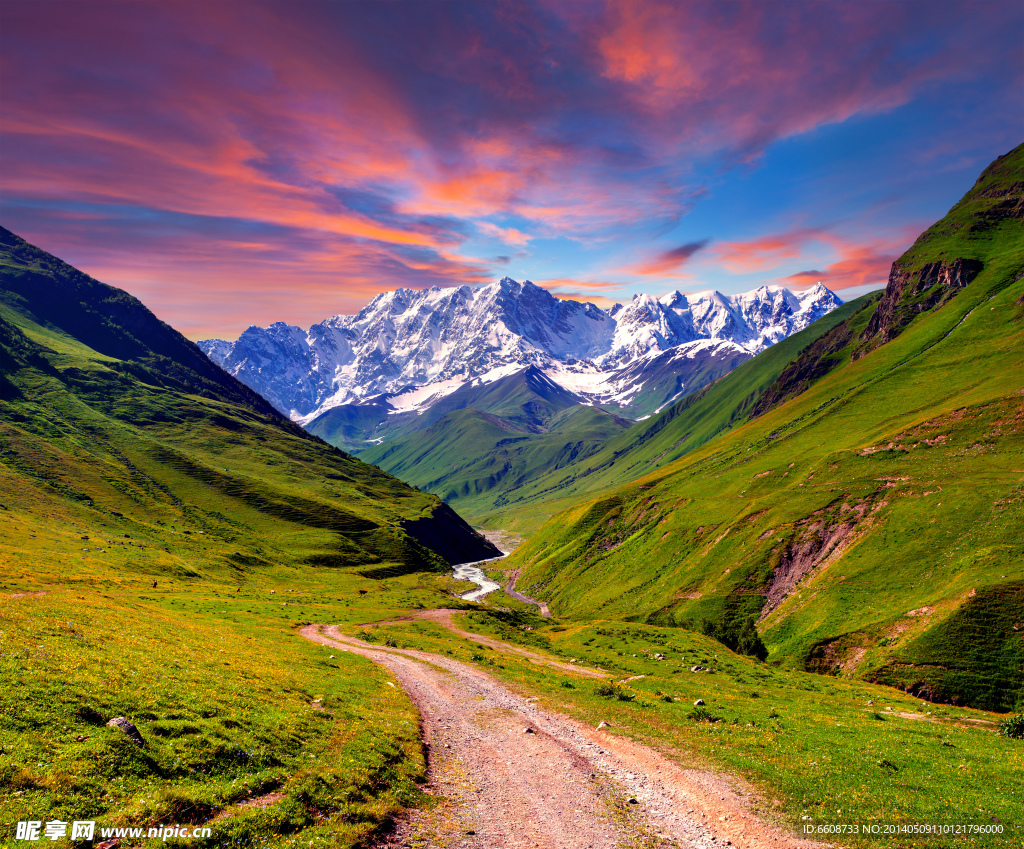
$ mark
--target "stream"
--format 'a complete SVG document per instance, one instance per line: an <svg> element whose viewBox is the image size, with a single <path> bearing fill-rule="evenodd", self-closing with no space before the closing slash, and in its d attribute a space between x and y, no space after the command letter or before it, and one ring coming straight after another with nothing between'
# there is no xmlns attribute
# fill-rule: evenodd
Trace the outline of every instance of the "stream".
<svg viewBox="0 0 1024 849"><path fill-rule="evenodd" d="M478 584L479 589L471 591L460 596L461 599L468 601L478 601L488 594L501 588L500 584L488 578L481 567L489 563L499 561L508 555L494 558L462 564L453 567L453 574L456 579L468 581Z"/></svg>

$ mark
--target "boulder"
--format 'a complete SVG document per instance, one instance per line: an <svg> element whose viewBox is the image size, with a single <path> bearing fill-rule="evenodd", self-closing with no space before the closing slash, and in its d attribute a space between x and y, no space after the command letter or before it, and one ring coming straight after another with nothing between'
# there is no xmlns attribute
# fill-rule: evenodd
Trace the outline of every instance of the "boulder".
<svg viewBox="0 0 1024 849"><path fill-rule="evenodd" d="M132 742L142 748L148 748L148 745L134 724L129 721L124 717L116 717L109 720L105 725L116 728L123 732Z"/></svg>

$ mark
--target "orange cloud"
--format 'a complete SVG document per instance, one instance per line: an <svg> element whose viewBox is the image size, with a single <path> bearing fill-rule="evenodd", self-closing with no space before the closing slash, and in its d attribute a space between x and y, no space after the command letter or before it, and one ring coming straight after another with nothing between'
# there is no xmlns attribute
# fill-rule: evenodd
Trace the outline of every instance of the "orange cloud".
<svg viewBox="0 0 1024 849"><path fill-rule="evenodd" d="M829 289L838 290L871 285L885 286L892 263L906 248L910 240L873 241L863 244L846 241L833 236L824 236L840 256L822 270L806 270L776 279L777 284L791 288L806 288L820 281Z"/></svg>
<svg viewBox="0 0 1024 849"><path fill-rule="evenodd" d="M601 291L618 290L623 288L623 284L619 282L580 280L575 278L561 277L535 281L536 285L549 290L554 291L567 287L597 292Z"/></svg>
<svg viewBox="0 0 1024 849"><path fill-rule="evenodd" d="M510 245L519 247L524 246L530 242L533 237L515 228L502 228L488 222L480 222L477 225L481 231Z"/></svg>
<svg viewBox="0 0 1024 849"><path fill-rule="evenodd" d="M821 231L814 229L799 229L790 232L765 236L745 241L720 242L711 250L716 261L730 271L737 274L751 273L768 270L776 267L785 261L799 258L802 254L804 245L808 240L822 237Z"/></svg>
<svg viewBox="0 0 1024 849"><path fill-rule="evenodd" d="M704 248L710 240L704 239L680 245L676 248L664 251L653 258L627 267L626 273L644 276L683 278L689 277L678 272L679 267Z"/></svg>

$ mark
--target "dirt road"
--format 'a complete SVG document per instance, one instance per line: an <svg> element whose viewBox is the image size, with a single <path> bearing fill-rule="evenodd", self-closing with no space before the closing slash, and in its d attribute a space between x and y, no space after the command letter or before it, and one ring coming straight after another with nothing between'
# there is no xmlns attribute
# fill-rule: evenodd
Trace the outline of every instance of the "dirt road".
<svg viewBox="0 0 1024 849"><path fill-rule="evenodd" d="M393 619L364 623L358 626L364 628L375 627L404 621L427 620L441 625L455 634L478 645L485 646L494 650L524 657L534 663L585 677L598 678L611 677L606 672L576 664L567 663L537 652L483 635L465 631L455 625L452 618L454 614L462 612L454 609L432 609L418 612L414 614Z"/></svg>
<svg viewBox="0 0 1024 849"><path fill-rule="evenodd" d="M355 652L389 669L421 713L424 741L428 749L431 790L442 798L440 806L413 814L383 846L458 849L607 849L614 847L739 847L757 849L817 846L797 839L755 818L747 809L749 794L732 781L706 772L684 769L656 751L541 708L476 668L433 653L379 647L341 634L336 626L310 625L300 631L305 637L338 650Z"/></svg>

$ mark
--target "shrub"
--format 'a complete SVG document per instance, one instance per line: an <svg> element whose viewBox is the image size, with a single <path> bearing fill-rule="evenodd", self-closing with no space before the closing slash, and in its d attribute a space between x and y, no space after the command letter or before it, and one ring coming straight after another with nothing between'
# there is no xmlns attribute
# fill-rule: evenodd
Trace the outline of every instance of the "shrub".
<svg viewBox="0 0 1024 849"><path fill-rule="evenodd" d="M1013 739L1024 739L1024 715L1018 714L1004 719L999 723L998 734L1001 736Z"/></svg>
<svg viewBox="0 0 1024 849"><path fill-rule="evenodd" d="M702 722L714 723L718 721L718 718L713 715L705 706L696 706L688 713L688 718L697 722L704 721Z"/></svg>
<svg viewBox="0 0 1024 849"><path fill-rule="evenodd" d="M597 687L595 691L596 695L603 697L615 698L620 701L626 702L630 702L634 700L634 696L630 695L614 684L605 684Z"/></svg>
<svg viewBox="0 0 1024 849"><path fill-rule="evenodd" d="M749 617L740 624L733 620L720 623L705 619L701 624L701 629L704 634L718 641L737 653L756 658L763 661L767 659L768 651L756 629L754 617Z"/></svg>

